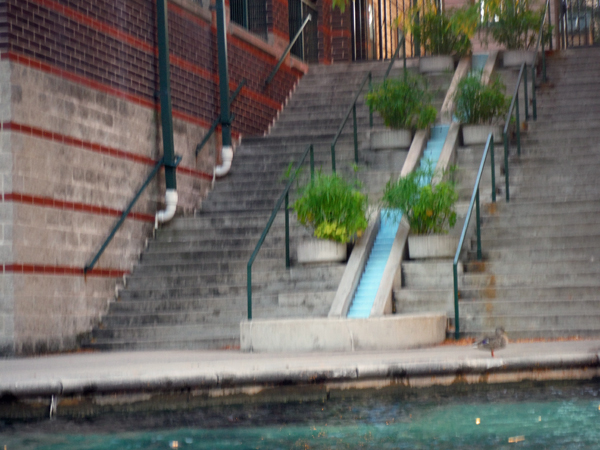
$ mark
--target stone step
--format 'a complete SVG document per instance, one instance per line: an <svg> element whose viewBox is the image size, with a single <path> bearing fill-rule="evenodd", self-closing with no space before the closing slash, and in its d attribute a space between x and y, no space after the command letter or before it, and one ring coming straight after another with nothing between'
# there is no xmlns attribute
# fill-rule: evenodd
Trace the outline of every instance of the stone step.
<svg viewBox="0 0 600 450"><path fill-rule="evenodd" d="M548 262L533 262L524 258L519 261L510 260L508 261L501 260L471 261L465 265L465 273L484 273L490 275L503 275L507 277L513 274L520 276L527 274L533 279L541 275L548 276L556 275L562 277L567 277L571 275L600 275L600 260L593 260L574 261L566 259Z"/></svg>
<svg viewBox="0 0 600 450"><path fill-rule="evenodd" d="M562 238L566 240L577 239L581 237L598 235L600 238L600 228L597 221L590 223L582 223L570 224L566 229L564 225L556 225L552 224L540 225L501 226L500 224L487 224L483 227L482 236L485 240L496 239L528 239L535 240L536 244L541 240L549 238L552 239L558 239Z"/></svg>
<svg viewBox="0 0 600 450"><path fill-rule="evenodd" d="M127 289L121 292L120 295L123 300L155 300L199 296L213 296L217 295L232 296L242 295L247 292L247 285L245 281L235 284L232 283L225 285L219 283L205 284L187 287L175 288L137 289L139 290ZM253 293L260 294L270 294L277 293L281 291L300 290L305 291L314 289L315 285L314 281L294 280L295 281L277 280L266 285L261 283L257 284L253 284ZM327 290L336 289L340 278L327 280L321 284L321 288Z"/></svg>
<svg viewBox="0 0 600 450"><path fill-rule="evenodd" d="M256 246L257 242L232 250L225 250L221 249L211 250L183 251L179 252L171 251L166 251L150 253L146 252L142 254L141 262L144 264L148 263L153 264L159 263L168 264L173 264L196 263L200 261L213 261L226 260L230 258L237 259L249 259ZM264 245L260 248L259 257L266 258L280 258L284 261L285 254L285 250L283 246L269 247L268 245Z"/></svg>
<svg viewBox="0 0 600 450"><path fill-rule="evenodd" d="M483 249L483 256L488 261L502 261L506 262L513 261L517 262L523 260L530 261L531 263L560 262L566 261L570 262L583 261L589 261L593 263L600 259L600 242L595 245L591 242L581 247L572 246L568 249L559 251L539 249L534 247L513 248L490 250ZM470 257L471 261L476 258L475 252Z"/></svg>
<svg viewBox="0 0 600 450"><path fill-rule="evenodd" d="M159 300L121 300L111 303L111 311L122 314L130 314L137 311L143 313L174 311L184 311L191 310L212 312L219 311L240 310L247 311L247 294L235 297L215 296L163 299ZM267 309L276 307L279 303L279 297L276 293L269 295L252 295L252 301L253 307Z"/></svg>
<svg viewBox="0 0 600 450"><path fill-rule="evenodd" d="M535 314L573 316L587 315L596 316L600 315L600 298L595 299L585 300L576 299L570 300L531 300L527 299L519 300L506 300L500 299L484 301L459 301L459 311L464 318L487 314L506 316L513 315L537 315Z"/></svg>
<svg viewBox="0 0 600 450"><path fill-rule="evenodd" d="M223 284L243 284L247 279L247 274L245 268L239 271L222 272L214 269L209 271L193 274L182 274L164 275L159 278L151 274L132 274L127 281L127 287L132 290L147 289L186 288L200 285ZM294 267L287 270L284 265L277 270L269 270L265 271L255 268L252 272L252 282L257 283L269 283L279 281L322 281L333 278L341 278L345 269L344 265L338 265L311 267Z"/></svg>
<svg viewBox="0 0 600 450"><path fill-rule="evenodd" d="M487 285L482 288L462 286L459 290L460 299L465 301L498 299L519 301L525 299L529 301L538 300L592 300L598 297L598 290L596 283L576 285L568 284L560 286L541 285L535 286L511 286Z"/></svg>
<svg viewBox="0 0 600 450"><path fill-rule="evenodd" d="M395 309L397 314L408 313L427 312L444 311L448 314L453 314L454 308L454 298L453 289L415 289L404 288L400 289L394 289L393 294Z"/></svg>
<svg viewBox="0 0 600 450"><path fill-rule="evenodd" d="M140 313L128 314L114 314L107 318L103 323L107 330L114 330L127 327L149 327L169 325L178 326L195 324L199 326L210 324L225 323L229 321L234 324L247 318L247 311L240 309L230 310L198 311L190 310L179 312L160 313L154 312L147 314ZM319 307L305 306L283 307L277 306L272 308L253 308L253 318L282 318L311 316L316 317L323 317L327 315L330 307L324 306Z"/></svg>
<svg viewBox="0 0 600 450"><path fill-rule="evenodd" d="M583 313L579 315L574 314L566 316L550 313L546 314L538 313L529 315L493 315L465 317L460 319L461 328L465 334L476 333L487 330L492 330L500 326L504 326L509 339L522 338L531 336L526 332L539 333L538 336L557 336L580 335L584 333L596 333L600 336L600 315L591 315Z"/></svg>

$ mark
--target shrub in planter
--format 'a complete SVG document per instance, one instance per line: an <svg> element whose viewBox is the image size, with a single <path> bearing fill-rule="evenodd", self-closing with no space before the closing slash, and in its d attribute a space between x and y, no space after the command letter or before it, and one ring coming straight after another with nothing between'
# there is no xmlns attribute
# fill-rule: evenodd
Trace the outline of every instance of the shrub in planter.
<svg viewBox="0 0 600 450"><path fill-rule="evenodd" d="M409 8L405 14L401 14L396 21L395 25L403 30L404 34L411 34L415 43L419 42L427 55L451 55L462 56L471 52L471 39L474 35L479 21L479 12L476 4L446 11L439 10L434 2L426 1Z"/></svg>
<svg viewBox="0 0 600 450"><path fill-rule="evenodd" d="M386 126L395 129L425 129L436 121L437 112L431 103L432 96L427 90L424 78L407 74L406 78L388 79L367 94L366 101L372 111L377 111L382 117Z"/></svg>
<svg viewBox="0 0 600 450"><path fill-rule="evenodd" d="M489 25L486 29L486 35L487 39L491 35L495 42L504 46L509 50L527 50L533 48L537 42L537 37L543 18L543 11L535 11L531 9L529 0L489 0L484 3L482 10L484 23L488 21Z"/></svg>
<svg viewBox="0 0 600 450"><path fill-rule="evenodd" d="M435 171L430 167L417 169L404 177L388 182L384 191L382 200L384 207L401 212L409 221L411 233L425 235L432 234L446 234L455 225L457 217L454 206L459 198L454 184L445 173L442 181L433 186L432 181Z"/></svg>
<svg viewBox="0 0 600 450"><path fill-rule="evenodd" d="M481 72L472 72L461 80L458 84L454 99L455 109L454 114L460 122L468 124L489 124L496 123L506 115L509 107L509 98L504 94L505 90L505 86L498 77L492 78L488 84L481 83Z"/></svg>
<svg viewBox="0 0 600 450"><path fill-rule="evenodd" d="M324 175L319 172L308 184L300 189L300 196L294 203L292 207L297 214L298 220L301 224L313 230L314 237L330 240L342 243L348 243L361 236L368 224L367 214L368 200L366 195L361 192L359 184L348 182L336 174Z"/></svg>

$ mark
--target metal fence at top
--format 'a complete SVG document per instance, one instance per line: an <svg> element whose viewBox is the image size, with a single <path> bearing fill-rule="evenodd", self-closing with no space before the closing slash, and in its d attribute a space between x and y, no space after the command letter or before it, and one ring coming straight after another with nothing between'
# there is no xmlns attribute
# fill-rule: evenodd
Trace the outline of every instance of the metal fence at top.
<svg viewBox="0 0 600 450"><path fill-rule="evenodd" d="M242 26L257 35L265 39L267 38L266 6L266 2L263 0L230 0L230 20L235 23Z"/></svg>
<svg viewBox="0 0 600 450"><path fill-rule="evenodd" d="M290 53L307 62L311 63L318 62L318 19L316 6L305 0L288 0L289 24L289 32L290 40L294 37L307 17L311 14L312 20L307 23L303 31L301 39L298 39L291 49Z"/></svg>
<svg viewBox="0 0 600 450"><path fill-rule="evenodd" d="M562 47L596 46L600 44L600 0L563 0L561 3L561 12L559 24L559 31L561 38Z"/></svg>

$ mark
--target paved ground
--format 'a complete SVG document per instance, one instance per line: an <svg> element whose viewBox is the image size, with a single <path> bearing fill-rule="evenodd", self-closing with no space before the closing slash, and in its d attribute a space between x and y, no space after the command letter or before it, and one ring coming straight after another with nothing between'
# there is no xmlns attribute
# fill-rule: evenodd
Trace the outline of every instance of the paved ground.
<svg viewBox="0 0 600 450"><path fill-rule="evenodd" d="M552 342L514 343L491 358L490 354L468 346L446 345L425 349L377 352L289 354L243 353L239 351L170 351L87 353L0 360L0 395L8 393L18 396L45 395L66 395L84 392L103 392L137 390L151 391L182 387L215 387L252 385L269 383L300 384L317 380L324 382L339 382L389 379L395 377L415 378L466 375L480 375L516 373L544 373L562 371L562 378L599 376L600 372L600 340L580 340Z"/></svg>

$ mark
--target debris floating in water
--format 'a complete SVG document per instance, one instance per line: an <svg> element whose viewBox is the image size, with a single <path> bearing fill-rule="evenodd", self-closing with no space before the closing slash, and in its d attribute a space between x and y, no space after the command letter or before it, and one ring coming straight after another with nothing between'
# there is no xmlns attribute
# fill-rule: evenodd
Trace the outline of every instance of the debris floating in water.
<svg viewBox="0 0 600 450"><path fill-rule="evenodd" d="M176 449L180 446L179 445L178 441L171 441L169 444L169 445L172 449Z"/></svg>
<svg viewBox="0 0 600 450"><path fill-rule="evenodd" d="M475 422L477 426L478 425L480 424L480 418L476 418Z"/></svg>
<svg viewBox="0 0 600 450"><path fill-rule="evenodd" d="M525 437L523 436L516 436L514 437L510 437L508 440L509 443L516 443L521 442L525 440Z"/></svg>

